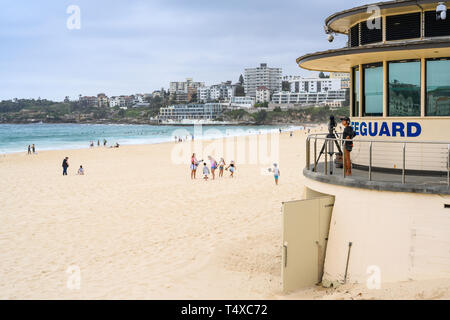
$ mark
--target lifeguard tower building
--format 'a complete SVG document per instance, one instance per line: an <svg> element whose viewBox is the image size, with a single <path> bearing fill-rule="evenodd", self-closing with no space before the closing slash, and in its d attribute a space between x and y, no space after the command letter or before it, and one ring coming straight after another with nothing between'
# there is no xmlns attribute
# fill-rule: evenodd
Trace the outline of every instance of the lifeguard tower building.
<svg viewBox="0 0 450 320"><path fill-rule="evenodd" d="M331 137L328 132L307 136L304 175L306 179L305 200L283 204L284 229L283 236L283 283L285 292L320 283L325 286L336 286L343 283L390 282L450 278L450 18L447 13L450 2L423 0L402 0L367 5L336 13L326 19L325 29L330 41L341 34L348 36L348 45L343 48L308 54L297 59L298 65L304 69L329 72L346 72L351 74L351 100L350 115L356 135L352 155L353 171L351 176L346 176L335 160L344 141L341 136Z"/></svg>

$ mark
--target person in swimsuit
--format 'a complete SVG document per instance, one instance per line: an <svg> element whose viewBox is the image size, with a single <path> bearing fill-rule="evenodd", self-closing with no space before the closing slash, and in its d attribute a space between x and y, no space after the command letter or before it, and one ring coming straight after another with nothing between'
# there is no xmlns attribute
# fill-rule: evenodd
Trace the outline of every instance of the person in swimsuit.
<svg viewBox="0 0 450 320"><path fill-rule="evenodd" d="M190 169L191 169L191 178L192 180L196 179L196 173L198 166L198 161L197 161L195 153L193 155L192 153Z"/></svg>
<svg viewBox="0 0 450 320"><path fill-rule="evenodd" d="M234 161L231 161L229 166L225 169L230 171L230 177L233 178L234 176L235 170L236 172L236 167Z"/></svg>
<svg viewBox="0 0 450 320"><path fill-rule="evenodd" d="M222 178L224 173L224 171L226 164L224 159L222 157L219 162L219 178Z"/></svg>
<svg viewBox="0 0 450 320"><path fill-rule="evenodd" d="M277 164L275 162L274 165L273 171L275 180L275 184L278 185L278 183L280 175L280 169L279 169Z"/></svg>
<svg viewBox="0 0 450 320"><path fill-rule="evenodd" d="M216 161L213 157L209 156L208 155L209 162L210 160L211 168L211 173L213 177L213 180L215 180L215 171L218 166Z"/></svg>

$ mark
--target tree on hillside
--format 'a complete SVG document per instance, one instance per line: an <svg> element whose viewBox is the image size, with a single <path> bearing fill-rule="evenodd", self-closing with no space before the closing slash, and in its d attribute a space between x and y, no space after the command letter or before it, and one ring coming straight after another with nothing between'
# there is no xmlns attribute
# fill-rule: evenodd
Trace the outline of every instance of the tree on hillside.
<svg viewBox="0 0 450 320"><path fill-rule="evenodd" d="M244 84L244 79L242 73L239 78L239 82L242 87Z"/></svg>
<svg viewBox="0 0 450 320"><path fill-rule="evenodd" d="M244 97L245 95L245 90L243 86L236 86L235 95L237 97Z"/></svg>

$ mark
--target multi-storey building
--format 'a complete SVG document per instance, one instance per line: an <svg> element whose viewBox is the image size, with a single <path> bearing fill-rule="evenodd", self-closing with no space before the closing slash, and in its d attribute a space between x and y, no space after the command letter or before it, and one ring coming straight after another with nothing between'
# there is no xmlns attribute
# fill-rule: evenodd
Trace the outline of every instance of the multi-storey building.
<svg viewBox="0 0 450 320"><path fill-rule="evenodd" d="M271 92L281 91L282 87L282 68L271 68L267 67L267 64L263 63L259 67L255 68L249 68L245 69L244 85L245 91L246 96L256 97L256 91L258 87L264 86L268 88Z"/></svg>
<svg viewBox="0 0 450 320"><path fill-rule="evenodd" d="M333 79L340 79L341 81L341 88L344 89L349 89L350 87L350 75L349 73L337 72L331 72L330 74L330 78Z"/></svg>
<svg viewBox="0 0 450 320"><path fill-rule="evenodd" d="M288 80L290 84L290 91L294 93L306 92L313 93L321 93L326 92L330 90L341 90L342 86L341 79L321 78L303 78L299 77L297 78L292 78L292 80Z"/></svg>
<svg viewBox="0 0 450 320"><path fill-rule="evenodd" d="M194 120L212 120L216 119L221 116L223 109L221 103L208 103L204 104L188 104L174 105L160 109L159 120L164 121L173 120L171 121Z"/></svg>
<svg viewBox="0 0 450 320"><path fill-rule="evenodd" d="M327 105L331 107L339 107L343 106L348 99L348 90L344 90L332 90L321 92L298 92L300 93L292 92L286 92L286 91L275 93L272 97L272 103L279 105L304 106L309 105Z"/></svg>
<svg viewBox="0 0 450 320"><path fill-rule="evenodd" d="M271 97L270 91L267 87L263 86L259 87L258 87L256 91L256 101L257 103L261 103L270 102L270 95Z"/></svg>
<svg viewBox="0 0 450 320"><path fill-rule="evenodd" d="M109 105L109 100L107 96L103 93L101 93L97 95L97 103L98 107L108 107Z"/></svg>
<svg viewBox="0 0 450 320"><path fill-rule="evenodd" d="M94 96L83 96L79 98L79 101L83 106L88 107L98 106L98 98Z"/></svg>
<svg viewBox="0 0 450 320"><path fill-rule="evenodd" d="M197 94L197 89L204 86L204 82L194 82L192 78L188 78L183 82L170 82L169 90L171 98L177 102L183 102L190 101L195 94Z"/></svg>
<svg viewBox="0 0 450 320"><path fill-rule="evenodd" d="M223 83L219 84L208 87L201 87L197 89L197 97L199 102L220 101L229 101L233 95L233 87L230 81Z"/></svg>
<svg viewBox="0 0 450 320"><path fill-rule="evenodd" d="M229 103L229 108L232 109L249 109L254 107L255 103L255 98L251 97L232 97Z"/></svg>

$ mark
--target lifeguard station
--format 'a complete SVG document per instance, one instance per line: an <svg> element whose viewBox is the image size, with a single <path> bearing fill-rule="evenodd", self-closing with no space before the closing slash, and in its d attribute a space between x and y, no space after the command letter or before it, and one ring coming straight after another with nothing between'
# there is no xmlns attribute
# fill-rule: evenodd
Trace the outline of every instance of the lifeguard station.
<svg viewBox="0 0 450 320"><path fill-rule="evenodd" d="M328 139L327 133L310 135L307 139L304 175L306 179L305 200L284 204L283 264L283 284L286 292L319 283L325 286L336 286L345 282L366 283L374 274L381 283L414 280L450 278L450 18L446 15L450 2L404 0L385 2L354 8L334 14L325 20L325 30L331 42L338 33L348 36L348 45L344 48L305 55L297 59L299 67L310 70L332 72L347 72L351 74L351 99L350 116L357 135L351 155L353 176L345 176L343 170L335 166L336 151L327 147L337 142L343 144L342 138ZM318 160L319 152L325 144L325 154Z"/></svg>

